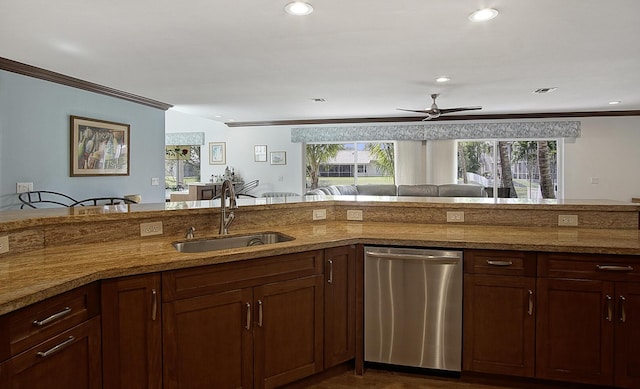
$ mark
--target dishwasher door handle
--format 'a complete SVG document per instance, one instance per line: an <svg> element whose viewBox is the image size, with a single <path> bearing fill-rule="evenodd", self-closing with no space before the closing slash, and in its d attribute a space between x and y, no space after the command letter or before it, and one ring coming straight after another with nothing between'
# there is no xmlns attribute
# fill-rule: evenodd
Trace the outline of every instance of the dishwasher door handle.
<svg viewBox="0 0 640 389"><path fill-rule="evenodd" d="M425 262L431 264L450 264L454 265L460 263L462 257L454 257L427 255L414 254L398 253L385 253L371 252L367 251L365 255L370 258L375 258L396 260L400 259L404 261L416 261Z"/></svg>

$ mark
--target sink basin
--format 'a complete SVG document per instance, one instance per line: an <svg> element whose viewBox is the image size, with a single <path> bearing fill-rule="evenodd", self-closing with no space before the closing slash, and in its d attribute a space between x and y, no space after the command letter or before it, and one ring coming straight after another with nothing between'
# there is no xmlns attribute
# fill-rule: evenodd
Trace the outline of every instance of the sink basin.
<svg viewBox="0 0 640 389"><path fill-rule="evenodd" d="M215 237L196 239L174 242L172 244L177 251L187 253L195 253L235 248L278 243L294 240L295 238L276 232L261 232L259 233L240 235L226 235Z"/></svg>

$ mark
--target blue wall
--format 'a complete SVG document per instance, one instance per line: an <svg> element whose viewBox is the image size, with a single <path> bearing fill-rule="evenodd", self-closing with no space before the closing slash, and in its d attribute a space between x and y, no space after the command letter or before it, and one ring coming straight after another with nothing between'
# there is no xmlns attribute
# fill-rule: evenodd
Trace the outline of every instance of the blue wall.
<svg viewBox="0 0 640 389"><path fill-rule="evenodd" d="M66 193L77 199L108 196L122 196L128 194L141 194L143 203L164 202L164 131L165 111L115 98L0 70L0 210L17 208L16 182L34 182L34 190L50 190ZM70 177L70 115L130 124L130 176L81 177ZM158 178L160 185L151 186L152 178Z"/></svg>

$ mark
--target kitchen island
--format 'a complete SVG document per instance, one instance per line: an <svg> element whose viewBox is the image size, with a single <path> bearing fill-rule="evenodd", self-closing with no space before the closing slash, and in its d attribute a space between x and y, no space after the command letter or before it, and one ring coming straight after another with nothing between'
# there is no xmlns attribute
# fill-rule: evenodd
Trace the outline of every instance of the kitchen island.
<svg viewBox="0 0 640 389"><path fill-rule="evenodd" d="M295 238L289 242L200 253L178 253L170 243L184 239L185 229L194 226L197 238L216 235L219 212L217 201L150 204L11 212L1 215L0 234L9 236L10 253L0 255L0 315L10 316L59 296L98 284L107 285L138 277L144 281L155 280L151 291L165 309L163 319L164 329L179 322L172 320L181 300L165 295L170 275L211 269L213 278L221 270L238 266L245 268L244 274L258 264L267 268L277 262L301 264L290 276L292 282L302 282L315 307L323 305L319 297L323 286L315 281L329 277L324 262L338 251L354 265L348 284L357 294L349 297L352 304L361 296L361 260L359 252L364 244L421 247L454 248L483 253L527 253L540 256L567 255L568 261L587 262L602 258L610 262L633 263L640 258L640 235L638 229L639 205L606 201L543 201L539 202L484 199L431 199L373 198L364 196L336 198L243 199L231 228L232 234L266 231L276 231ZM236 284L260 294L269 281L288 282L283 274L294 270L288 266L268 276L257 275L250 280L238 280ZM268 387L289 382L258 369L249 383L242 386ZM322 371L322 356L315 356L313 361L297 369L290 378L295 379ZM140 237L141 223L162 221L163 235ZM355 317L347 322L357 330L355 338L360 339L362 326L360 308L353 307ZM578 226L557 227L559 219L564 215L577 215ZM113 311L104 300L109 288L102 292L103 332L108 327L105 315ZM447 223L447 212L464 212L464 222ZM322 325L315 321L313 334L307 334L318 348ZM363 221L346 220L348 210L361 210ZM317 209L326 210L326 220L312 220ZM524 373L510 373L527 377L536 377L535 370L528 366ZM165 387L178 379L165 371ZM361 362L361 344L355 347L356 361ZM603 382L613 382L613 372L608 373ZM314 311L304 314L318 318L323 313ZM182 347L177 339L164 344ZM0 334L8 337L8 330L0 325ZM471 366L469 371L492 371ZM202 295L195 293L187 298L202 299ZM535 278L535 274L524 273L518 276ZM465 332L472 319L466 316ZM248 319L238 325L251 327ZM252 342L263 342L258 335ZM538 266L548 261L538 259ZM575 382L588 382L579 377ZM353 352L345 358L353 359Z"/></svg>

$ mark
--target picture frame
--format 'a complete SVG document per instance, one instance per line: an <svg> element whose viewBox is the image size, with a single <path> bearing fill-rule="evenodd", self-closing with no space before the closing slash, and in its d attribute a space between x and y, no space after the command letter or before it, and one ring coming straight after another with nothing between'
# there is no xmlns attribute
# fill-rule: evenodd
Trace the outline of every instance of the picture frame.
<svg viewBox="0 0 640 389"><path fill-rule="evenodd" d="M284 151L276 151L270 153L270 164L273 165L286 165L286 152Z"/></svg>
<svg viewBox="0 0 640 389"><path fill-rule="evenodd" d="M209 142L209 165L222 165L226 164L226 142Z"/></svg>
<svg viewBox="0 0 640 389"><path fill-rule="evenodd" d="M130 176L130 125L126 124L71 115L70 120L70 177L98 176Z"/></svg>
<svg viewBox="0 0 640 389"><path fill-rule="evenodd" d="M254 161L257 162L267 162L267 146L265 145L255 145L254 148Z"/></svg>

